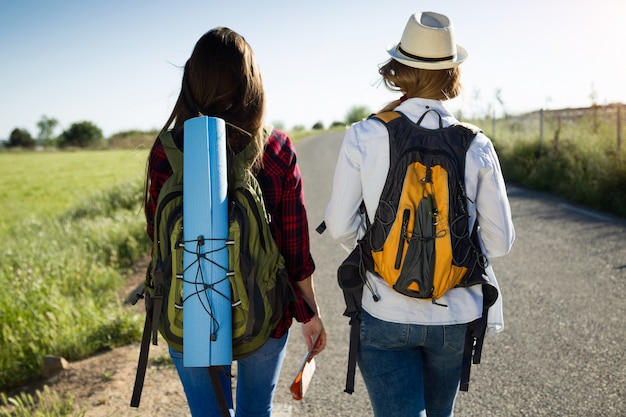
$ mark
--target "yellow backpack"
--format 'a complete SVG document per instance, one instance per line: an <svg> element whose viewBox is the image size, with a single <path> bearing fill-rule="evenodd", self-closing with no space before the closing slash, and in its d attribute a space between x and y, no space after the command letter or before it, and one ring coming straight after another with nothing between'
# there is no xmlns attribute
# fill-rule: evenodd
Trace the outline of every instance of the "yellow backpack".
<svg viewBox="0 0 626 417"><path fill-rule="evenodd" d="M485 273L488 262L481 250L478 235L478 221L470 231L464 179L466 152L479 130L475 126L460 124L444 128L441 115L431 108L415 123L399 112L385 112L370 117L386 125L389 135L390 161L388 174L373 221L367 223L367 231L350 255L340 265L337 272L338 283L343 292L346 309L343 315L350 318L350 342L345 392L353 393L364 287L368 287L375 302L379 299L367 281L366 270L377 275L398 292L410 297L431 300L435 304L446 306L437 301L451 288L483 285L483 315L468 325L465 343L460 390L468 391L471 365L480 363L482 347L487 325L487 312L499 296L496 287L489 283ZM439 128L433 130L420 127L426 113L434 111L439 118ZM316 230L322 234L326 227L323 221ZM360 209L367 219L363 203Z"/></svg>
<svg viewBox="0 0 626 417"><path fill-rule="evenodd" d="M443 128L440 114L431 109L414 123L399 112L387 112L371 117L384 123L389 132L390 150L390 168L375 216L364 238L360 241L365 267L384 279L395 290L407 296L428 299L435 303L451 288L479 284L484 282L483 276L487 261L480 248L477 232L477 221L473 231L468 226L467 197L465 193L464 179L466 151L477 133L462 124ZM440 129L424 129L420 125L425 115L431 111L439 116Z"/></svg>

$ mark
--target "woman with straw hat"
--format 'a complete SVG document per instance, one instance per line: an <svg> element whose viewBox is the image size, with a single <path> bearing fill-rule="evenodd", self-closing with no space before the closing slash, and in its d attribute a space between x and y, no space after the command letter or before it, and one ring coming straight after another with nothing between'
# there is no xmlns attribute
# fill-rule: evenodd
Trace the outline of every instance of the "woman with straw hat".
<svg viewBox="0 0 626 417"><path fill-rule="evenodd" d="M380 277L367 271L367 289L363 290L360 334L357 360L376 416L451 416L460 384L467 325L483 316L483 291L480 285L451 289L435 304L429 300L408 297L394 290ZM410 16L399 43L389 46L387 52L392 58L378 70L390 90L402 92L402 97L388 104L383 110L400 112L407 123L415 125L421 117L421 128L435 129L460 123L443 103L460 95L460 65L468 56L465 49L456 44L453 26L446 16L431 12L421 12ZM378 119L370 118L352 125L345 136L337 163L331 197L326 211L325 222L330 234L350 252L363 235L366 223L359 211L360 203L364 202L368 219L374 219L389 168L389 132ZM498 158L492 143L482 132L478 132L466 154L464 177L467 197L468 225L471 231L475 222L479 222L482 252L489 258L504 255L510 251L515 236L507 194ZM489 310L487 332L498 332L503 328L501 296ZM493 271L489 265L485 270L489 281L498 288Z"/></svg>

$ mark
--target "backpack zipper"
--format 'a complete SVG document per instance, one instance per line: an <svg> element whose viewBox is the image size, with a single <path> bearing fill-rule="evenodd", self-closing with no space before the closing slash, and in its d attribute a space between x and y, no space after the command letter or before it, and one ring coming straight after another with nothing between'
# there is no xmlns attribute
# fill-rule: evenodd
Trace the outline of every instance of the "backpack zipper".
<svg viewBox="0 0 626 417"><path fill-rule="evenodd" d="M257 204L252 195L250 191L245 188L238 188L237 190L247 199L252 211L258 226L260 241L262 247L264 251L267 251L265 240L265 236L263 234L262 221L261 214L257 208Z"/></svg>
<svg viewBox="0 0 626 417"><path fill-rule="evenodd" d="M395 269L400 269L402 258L403 251L404 247L404 244L408 230L408 226L410 215L410 209L405 209L403 213L402 225L399 240L398 247L395 264Z"/></svg>
<svg viewBox="0 0 626 417"><path fill-rule="evenodd" d="M182 191L176 191L167 195L166 199L162 200L157 208L154 219L155 219L154 232L158 239L157 244L158 242L160 245L161 237L159 234L159 230L160 226L159 220L161 216L161 213L166 205L172 200L183 195ZM163 258L160 249L158 252L158 259L163 261ZM170 243L168 240L168 246Z"/></svg>

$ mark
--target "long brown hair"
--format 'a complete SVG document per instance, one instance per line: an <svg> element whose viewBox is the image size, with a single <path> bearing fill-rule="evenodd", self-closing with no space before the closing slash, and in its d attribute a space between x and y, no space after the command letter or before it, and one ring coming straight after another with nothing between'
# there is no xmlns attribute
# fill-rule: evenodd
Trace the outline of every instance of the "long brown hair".
<svg viewBox="0 0 626 417"><path fill-rule="evenodd" d="M234 31L224 27L219 27L209 31L197 41L191 56L185 65L180 93L173 110L162 130L179 127L188 119L200 115L205 115L222 118L227 124L227 136L229 145L244 146L253 138L260 142L265 103L265 96L261 74L256 62L252 49L243 37ZM263 143L259 142L259 152Z"/></svg>
<svg viewBox="0 0 626 417"><path fill-rule="evenodd" d="M457 97L462 91L460 80L460 66L448 69L430 70L410 67L399 62L391 58L387 63L380 67L379 72L383 79L385 86L392 91L403 91L408 98L417 97L428 99L443 100L447 100ZM392 110L400 104L400 100L395 100L387 105L380 111L387 111Z"/></svg>
<svg viewBox="0 0 626 417"><path fill-rule="evenodd" d="M226 123L226 131L228 154L237 153L252 142L255 155L252 162L256 165L260 164L264 142L263 129L263 121L265 106L265 94L261 74L256 62L252 49L243 37L236 32L226 27L217 27L204 34L197 42L190 57L185 65L181 85L181 90L171 113L160 133L173 129L183 128L185 120L202 115L222 118ZM150 182L149 172L146 176L145 198L148 198ZM157 142L158 137L153 144L153 149Z"/></svg>

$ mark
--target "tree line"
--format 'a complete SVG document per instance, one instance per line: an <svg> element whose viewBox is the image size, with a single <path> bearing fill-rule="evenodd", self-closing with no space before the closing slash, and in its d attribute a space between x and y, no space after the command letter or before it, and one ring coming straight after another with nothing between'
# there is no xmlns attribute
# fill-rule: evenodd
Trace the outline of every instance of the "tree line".
<svg viewBox="0 0 626 417"><path fill-rule="evenodd" d="M102 130L92 122L88 121L77 122L70 125L68 129L63 131L60 135L56 136L53 134L59 124L57 119L44 116L36 123L39 130L37 137L33 137L28 130L21 128L16 128L11 132L5 147L33 148L38 145L40 146L66 148L71 147L88 148L97 147L101 145L104 139Z"/></svg>
<svg viewBox="0 0 626 417"><path fill-rule="evenodd" d="M27 129L19 128L14 128L4 146L8 148L22 148L31 149L37 146L65 148L98 148L106 145L102 130L96 125L89 121L76 122L56 137L54 133L59 125L59 120L43 115L37 123L38 133L34 138ZM329 127L349 125L366 117L370 114L370 110L364 106L353 106L347 112L344 121L333 122ZM317 122L312 126L312 130L324 130L323 122ZM132 133L136 134L142 132L122 132L112 137L127 136ZM303 126L294 126L293 131L307 130ZM279 122L275 122L275 126L282 130L284 126Z"/></svg>

